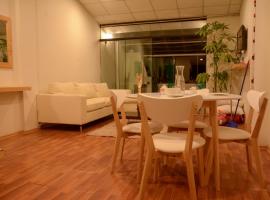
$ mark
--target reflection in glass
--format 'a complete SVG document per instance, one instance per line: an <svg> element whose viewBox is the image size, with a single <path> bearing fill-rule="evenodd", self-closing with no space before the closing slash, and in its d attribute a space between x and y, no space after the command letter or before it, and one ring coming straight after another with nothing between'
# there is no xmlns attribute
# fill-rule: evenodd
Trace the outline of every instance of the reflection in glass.
<svg viewBox="0 0 270 200"><path fill-rule="evenodd" d="M198 73L206 72L206 58L205 54L164 54L153 54L153 50L156 51L150 39L139 39L135 40L129 40L111 41L101 42L101 81L106 82L110 88L125 89L129 89L134 93L138 92L138 89L136 79L137 75L142 75L142 83L141 92L158 92L160 87L165 84L169 87L173 87L175 82L175 66L180 65L185 66L183 73L186 85L186 89L188 89L196 84L196 78Z"/></svg>
<svg viewBox="0 0 270 200"><path fill-rule="evenodd" d="M183 74L186 84L186 89L188 89L196 84L195 82L197 74L206 71L206 57L203 48L207 41L196 34L200 27L205 24L205 20L197 21L142 24L120 25L101 27L101 81L107 82L110 88L125 89L129 89L134 93L138 93L138 88L143 92L158 92L161 85L165 84L169 87L173 87L175 82L175 66L180 65L185 66Z"/></svg>

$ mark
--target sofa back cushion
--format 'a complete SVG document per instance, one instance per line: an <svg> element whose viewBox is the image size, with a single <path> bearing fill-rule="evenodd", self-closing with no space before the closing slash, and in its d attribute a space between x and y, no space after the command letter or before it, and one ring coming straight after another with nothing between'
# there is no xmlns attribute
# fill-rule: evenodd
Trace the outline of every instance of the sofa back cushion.
<svg viewBox="0 0 270 200"><path fill-rule="evenodd" d="M111 93L106 83L97 83L96 82L95 87L97 94L98 97L107 97L111 96Z"/></svg>
<svg viewBox="0 0 270 200"><path fill-rule="evenodd" d="M77 94L84 95L88 97L89 98L93 98L97 97L97 93L95 87L96 86L92 83L75 83L75 89Z"/></svg>
<svg viewBox="0 0 270 200"><path fill-rule="evenodd" d="M53 82L55 83L50 83L48 86L48 93L52 94L61 93L70 94L74 94L75 90L75 86L73 82Z"/></svg>

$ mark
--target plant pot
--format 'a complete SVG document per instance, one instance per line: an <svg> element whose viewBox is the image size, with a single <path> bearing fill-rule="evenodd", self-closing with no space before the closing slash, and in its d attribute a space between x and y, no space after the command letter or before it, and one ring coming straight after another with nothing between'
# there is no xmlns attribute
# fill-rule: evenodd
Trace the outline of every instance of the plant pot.
<svg viewBox="0 0 270 200"><path fill-rule="evenodd" d="M197 86L198 89L202 89L206 88L206 83L198 83Z"/></svg>

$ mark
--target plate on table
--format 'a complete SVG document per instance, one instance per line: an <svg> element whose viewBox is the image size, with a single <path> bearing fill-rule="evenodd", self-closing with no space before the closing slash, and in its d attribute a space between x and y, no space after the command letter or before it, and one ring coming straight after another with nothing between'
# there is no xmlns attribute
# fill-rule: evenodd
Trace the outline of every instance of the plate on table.
<svg viewBox="0 0 270 200"><path fill-rule="evenodd" d="M167 96L172 97L183 97L185 95L182 93L176 93L174 94L167 94Z"/></svg>
<svg viewBox="0 0 270 200"><path fill-rule="evenodd" d="M211 95L216 96L228 96L230 94L226 93L211 93Z"/></svg>

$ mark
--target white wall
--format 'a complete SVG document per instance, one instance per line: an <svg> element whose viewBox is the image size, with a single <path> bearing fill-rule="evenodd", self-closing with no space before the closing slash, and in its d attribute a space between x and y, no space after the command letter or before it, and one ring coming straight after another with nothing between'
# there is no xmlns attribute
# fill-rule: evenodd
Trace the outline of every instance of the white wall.
<svg viewBox="0 0 270 200"><path fill-rule="evenodd" d="M270 12L269 14L270 6L270 0L261 0L257 1L256 14L256 19L255 46L255 61L254 68L250 69L251 76L252 78L254 73L254 89L262 91L266 91L269 100L270 94L270 81L269 77L270 71L270 37L269 39L270 32L270 28L267 24L265 20L270 19ZM253 1L244 0L241 9L241 23L245 25L248 29L248 49L245 55L245 60L251 59L253 51L253 25L254 21L253 16ZM259 140L259 144L265 146L270 146L270 132L269 134L270 126L270 118L269 114L270 110L270 106L268 105L265 118L263 122Z"/></svg>
<svg viewBox="0 0 270 200"><path fill-rule="evenodd" d="M247 0L243 0L241 7L240 14L240 20L241 24L243 24L248 30L248 45L247 50L244 55L244 61L246 62L251 59L252 55L252 49L253 43L252 45L253 25L253 1Z"/></svg>
<svg viewBox="0 0 270 200"><path fill-rule="evenodd" d="M240 16L229 16L225 17L219 17L209 18L207 19L207 23L211 23L215 21L218 21L227 24L229 27L230 32L235 36L236 36L241 24L240 23ZM231 79L228 84L228 91L230 86L231 84L232 86L231 93L236 93L237 95L240 91L240 87L244 71L231 71L233 72L229 74L231 75L230 77ZM210 66L209 57L208 55L207 57L207 72L211 74L213 71L213 67ZM219 69L221 70L224 69L228 69L229 66L225 65L226 66L221 65ZM213 83L209 82L208 86L209 88L213 88ZM235 47L230 47L233 48Z"/></svg>
<svg viewBox="0 0 270 200"><path fill-rule="evenodd" d="M0 136L5 134L10 133L16 132L23 129L24 125L23 124L23 103L22 98L23 98L22 94L6 93L2 93L4 94L0 94ZM22 83L22 78L21 74L22 72L21 67L18 63L18 46L17 41L16 34L12 35L13 45L13 62L14 67L11 69L6 69L0 68L0 85L14 85ZM0 0L0 14L2 15L11 17L12 23L12 29L15 34L16 30L15 23L16 25L15 16L16 9L15 2L11 0Z"/></svg>
<svg viewBox="0 0 270 200"><path fill-rule="evenodd" d="M24 130L29 130L37 127L36 110L36 105L35 98L40 89L45 89L48 83L54 81L99 81L99 63L100 63L98 42L99 26L85 10L77 0L59 0L55 1L51 0L0 0L0 14L11 17L13 34L13 47L14 65L12 69L6 69L0 68L0 85L27 85L32 87L32 90L24 93L14 93L0 94L0 136Z"/></svg>
<svg viewBox="0 0 270 200"><path fill-rule="evenodd" d="M267 20L270 19L270 0L257 0L256 17L256 27L255 42L256 40L255 47L255 55L254 78L254 83L255 89L266 91L268 99L270 99L270 36L270 28L268 25ZM262 127L260 140L260 144L265 145L270 145L270 105L269 103L267 109L265 118Z"/></svg>
<svg viewBox="0 0 270 200"><path fill-rule="evenodd" d="M38 22L37 26L38 36L38 68L40 90L47 88L48 83L55 81L99 81L99 74L100 54L98 37L99 39L99 26L89 15L87 11L75 0L37 0L37 8L38 12L37 14Z"/></svg>

